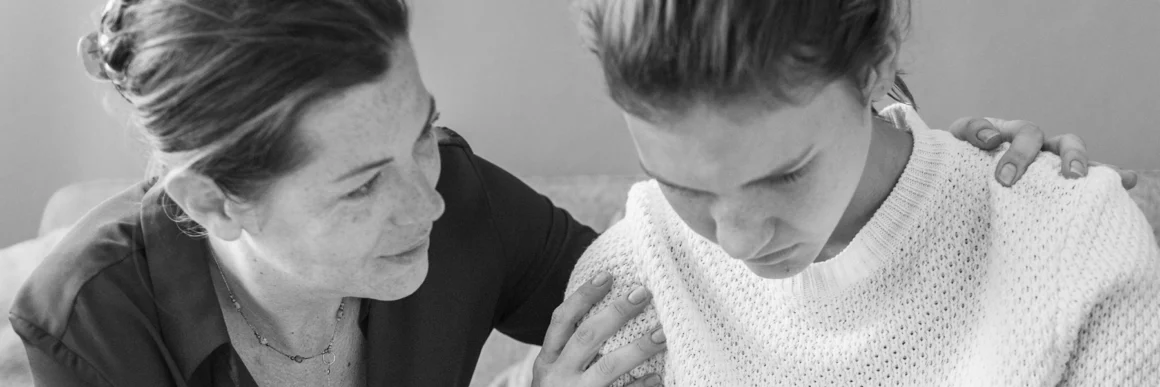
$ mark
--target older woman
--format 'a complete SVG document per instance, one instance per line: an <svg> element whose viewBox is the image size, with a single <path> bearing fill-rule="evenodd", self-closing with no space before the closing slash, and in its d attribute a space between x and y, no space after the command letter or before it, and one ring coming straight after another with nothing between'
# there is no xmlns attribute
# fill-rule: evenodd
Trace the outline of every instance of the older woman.
<svg viewBox="0 0 1160 387"><path fill-rule="evenodd" d="M436 100L424 87L409 40L407 6L399 0L113 0L106 9L99 29L85 40L88 67L129 100L156 155L152 177L103 204L80 222L22 288L11 312L12 325L24 340L38 386L356 386L466 386L486 336L494 328L529 344L570 337L572 323L591 306L574 300L553 316L575 262L596 234L509 174L474 154L464 138L436 126ZM1031 147L1012 157L1028 161L1043 139L1032 129L1019 141ZM960 135L973 137L983 126L964 125Z"/></svg>

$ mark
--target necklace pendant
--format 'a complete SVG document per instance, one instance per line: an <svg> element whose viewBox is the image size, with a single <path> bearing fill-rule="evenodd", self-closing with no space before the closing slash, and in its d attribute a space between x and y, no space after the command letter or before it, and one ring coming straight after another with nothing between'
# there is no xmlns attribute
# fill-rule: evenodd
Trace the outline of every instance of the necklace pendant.
<svg viewBox="0 0 1160 387"><path fill-rule="evenodd" d="M295 355L291 357L291 361L292 360L298 363L302 363L304 360L304 358L300 356L296 355Z"/></svg>

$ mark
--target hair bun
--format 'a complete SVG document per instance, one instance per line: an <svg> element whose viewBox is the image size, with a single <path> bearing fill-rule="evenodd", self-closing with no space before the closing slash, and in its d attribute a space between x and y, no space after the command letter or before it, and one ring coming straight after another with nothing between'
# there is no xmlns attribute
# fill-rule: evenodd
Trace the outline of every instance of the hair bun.
<svg viewBox="0 0 1160 387"><path fill-rule="evenodd" d="M111 79L105 67L104 56L99 40L99 32L93 31L81 38L78 44L78 53L81 58L84 67L89 76L96 80L103 81L107 81Z"/></svg>

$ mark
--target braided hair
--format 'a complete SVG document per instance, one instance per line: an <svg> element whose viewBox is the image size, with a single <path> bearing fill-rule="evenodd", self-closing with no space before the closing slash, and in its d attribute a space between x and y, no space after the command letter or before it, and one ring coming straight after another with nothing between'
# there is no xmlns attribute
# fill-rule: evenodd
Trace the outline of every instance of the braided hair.
<svg viewBox="0 0 1160 387"><path fill-rule="evenodd" d="M98 29L85 36L81 42L81 54L90 75L100 80L110 81L121 94L125 96L124 90L126 78L125 73L132 56L133 43L131 34L119 34L126 9L138 0L109 0L102 13Z"/></svg>
<svg viewBox="0 0 1160 387"><path fill-rule="evenodd" d="M96 30L82 38L79 46L86 71L96 79L109 82L131 103L133 120L154 152L148 178L158 179L157 189L177 170L189 170L213 180L227 195L240 200L259 199L274 180L300 167L309 156L309 146L295 129L300 115L308 106L352 87L378 79L389 70L396 43L406 38L410 17L405 0L108 0Z"/></svg>

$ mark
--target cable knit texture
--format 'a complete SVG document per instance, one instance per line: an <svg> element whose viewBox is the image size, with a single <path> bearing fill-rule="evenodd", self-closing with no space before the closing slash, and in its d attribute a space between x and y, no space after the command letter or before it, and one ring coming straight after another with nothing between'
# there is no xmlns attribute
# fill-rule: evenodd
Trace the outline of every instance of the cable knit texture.
<svg viewBox="0 0 1160 387"><path fill-rule="evenodd" d="M983 152L943 131L930 130L910 107L895 104L882 115L914 133L914 151L897 185L873 217L839 255L784 280L764 280L684 225L653 181L639 183L630 190L625 217L591 245L574 272L568 293L603 270L617 276L611 293L594 311L642 284L654 292L654 303L607 342L600 354L625 346L660 323L668 336L668 351L630 373L634 378L653 371L664 375L665 386L924 386L947 385L998 386L1160 386L1160 251L1142 214L1122 188L1117 174L1103 167L1092 168L1087 179L1069 180L1059 176L1060 160L1053 155L1042 153L1013 189L994 182L993 170L1004 150Z"/></svg>

